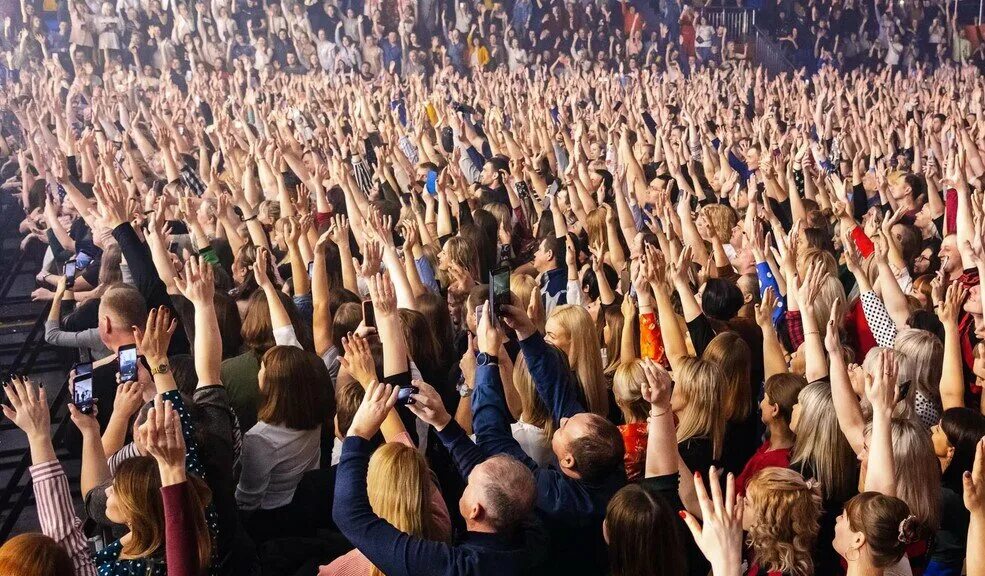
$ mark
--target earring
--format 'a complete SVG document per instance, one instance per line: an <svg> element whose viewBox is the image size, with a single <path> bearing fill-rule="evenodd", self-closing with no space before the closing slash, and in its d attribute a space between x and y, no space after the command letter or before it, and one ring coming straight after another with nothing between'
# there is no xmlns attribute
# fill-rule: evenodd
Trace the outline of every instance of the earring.
<svg viewBox="0 0 985 576"><path fill-rule="evenodd" d="M860 554L859 549L854 548L850 548L846 553L846 559L850 562L855 562L859 560ZM854 558L850 556L853 551L855 554Z"/></svg>

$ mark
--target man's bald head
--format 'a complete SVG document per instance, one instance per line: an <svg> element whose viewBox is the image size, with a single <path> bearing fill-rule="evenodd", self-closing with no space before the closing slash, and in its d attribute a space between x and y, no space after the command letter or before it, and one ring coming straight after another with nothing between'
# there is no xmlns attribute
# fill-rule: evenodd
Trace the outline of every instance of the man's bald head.
<svg viewBox="0 0 985 576"><path fill-rule="evenodd" d="M108 288L101 297L99 307L99 334L104 344L109 348L115 350L119 345L133 342L132 326L145 327L148 312L145 299L136 288L121 284Z"/></svg>
<svg viewBox="0 0 985 576"><path fill-rule="evenodd" d="M497 455L485 461L474 468L468 479L470 495L463 495L463 502L474 499L484 512L483 523L497 533L505 533L513 530L533 511L536 495L536 488L533 474L530 469L514 458L504 455Z"/></svg>

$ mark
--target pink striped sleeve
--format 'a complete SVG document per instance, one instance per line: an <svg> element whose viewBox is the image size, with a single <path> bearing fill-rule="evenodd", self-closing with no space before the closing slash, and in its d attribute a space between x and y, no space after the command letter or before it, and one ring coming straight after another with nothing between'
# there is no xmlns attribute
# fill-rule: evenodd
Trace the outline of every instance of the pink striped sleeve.
<svg viewBox="0 0 985 576"><path fill-rule="evenodd" d="M68 552L73 562L75 576L96 576L96 571L89 550L88 543L82 531L82 523L75 512L70 492L68 480L58 459L35 465L30 468L40 524L43 533L57 542Z"/></svg>

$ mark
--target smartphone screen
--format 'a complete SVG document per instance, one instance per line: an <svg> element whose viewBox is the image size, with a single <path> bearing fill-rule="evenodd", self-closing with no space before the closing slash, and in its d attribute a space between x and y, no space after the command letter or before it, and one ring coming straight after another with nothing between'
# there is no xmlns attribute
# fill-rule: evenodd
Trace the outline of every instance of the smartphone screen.
<svg viewBox="0 0 985 576"><path fill-rule="evenodd" d="M75 263L77 269L85 269L92 263L93 259L89 254L81 250L76 254Z"/></svg>
<svg viewBox="0 0 985 576"><path fill-rule="evenodd" d="M85 414L90 414L93 408L92 385L92 374L77 375L73 381L73 402L80 411Z"/></svg>
<svg viewBox="0 0 985 576"><path fill-rule="evenodd" d="M397 404L404 405L414 404L414 400L411 396L419 392L419 388L415 386L401 386L398 391Z"/></svg>
<svg viewBox="0 0 985 576"><path fill-rule="evenodd" d="M492 272L490 286L490 302L496 316L501 315L501 309L503 305L511 303L510 296L510 279L511 271L509 267L504 266Z"/></svg>
<svg viewBox="0 0 985 576"><path fill-rule="evenodd" d="M91 362L81 362L74 365L73 369L75 372L76 377L91 374L93 366Z"/></svg>
<svg viewBox="0 0 985 576"><path fill-rule="evenodd" d="M309 278L313 278L313 271L314 261L310 261L307 265L307 270Z"/></svg>
<svg viewBox="0 0 985 576"><path fill-rule="evenodd" d="M425 189L430 196L435 196L437 193L437 179L438 173L434 170L429 170L427 176L425 185Z"/></svg>
<svg viewBox="0 0 985 576"><path fill-rule="evenodd" d="M121 382L136 381L137 377L137 351L135 345L125 345L118 350L118 369Z"/></svg>
<svg viewBox="0 0 985 576"><path fill-rule="evenodd" d="M362 302L363 314L363 322L366 327L375 327L375 312L372 301L367 300Z"/></svg>
<svg viewBox="0 0 985 576"><path fill-rule="evenodd" d="M66 264L65 269L66 287L70 288L74 286L75 277L76 271L76 265L75 261L70 261Z"/></svg>

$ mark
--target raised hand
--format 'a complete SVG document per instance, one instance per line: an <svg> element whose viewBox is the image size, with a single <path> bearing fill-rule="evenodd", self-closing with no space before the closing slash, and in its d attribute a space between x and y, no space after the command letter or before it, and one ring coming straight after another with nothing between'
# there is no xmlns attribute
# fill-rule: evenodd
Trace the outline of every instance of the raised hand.
<svg viewBox="0 0 985 576"><path fill-rule="evenodd" d="M698 520L691 514L685 511L680 512L699 548L712 566L714 576L732 576L740 573L741 567L742 543L743 532L742 528L743 500L741 496L736 496L733 475L728 473L726 491L723 499L718 471L713 465L709 472L709 480L712 495L709 497L700 473L695 473L694 486L702 514L703 524L699 524Z"/></svg>
<svg viewBox="0 0 985 576"><path fill-rule="evenodd" d="M414 380L413 384L419 391L411 396L414 402L408 404L407 408L421 420L433 427L438 431L442 430L451 422L451 417L446 410L439 394L432 386L420 380Z"/></svg>
<svg viewBox="0 0 985 576"><path fill-rule="evenodd" d="M145 423L139 427L138 432L141 436L144 449L156 460L160 472L163 486L178 484L186 480L185 462L186 458L186 447L179 416L174 409L170 401L163 402L160 395L155 398L154 405L148 412Z"/></svg>
<svg viewBox="0 0 985 576"><path fill-rule="evenodd" d="M501 346L505 340L505 336L494 321L493 316L493 312L490 308L490 304L488 301L483 304L477 330L477 341L479 351L494 356L498 354Z"/></svg>
<svg viewBox="0 0 985 576"><path fill-rule="evenodd" d="M367 279L380 272L382 260L382 247L377 241L369 240L364 244L363 255L363 260L361 264L356 258L353 258L353 264L360 276Z"/></svg>
<svg viewBox="0 0 985 576"><path fill-rule="evenodd" d="M255 279L259 287L263 289L273 288L273 284L269 276L268 270L269 270L271 259L269 251L265 248L261 247L256 250L256 259L252 267Z"/></svg>
<svg viewBox="0 0 985 576"><path fill-rule="evenodd" d="M50 414L45 390L27 378L13 377L10 382L4 385L4 390L9 404L2 405L3 414L27 435L29 441L50 440L51 435L50 426Z"/></svg>
<svg viewBox="0 0 985 576"><path fill-rule="evenodd" d="M865 378L864 393L874 410L886 414L890 414L896 400L895 396L897 389L898 369L895 354L892 350L882 350L878 356L874 375Z"/></svg>
<svg viewBox="0 0 985 576"><path fill-rule="evenodd" d="M177 327L177 321L171 318L170 310L163 306L150 310L147 319L145 329L142 330L137 326L132 327L134 337L140 351L153 366L166 362L168 349L172 335Z"/></svg>
<svg viewBox="0 0 985 576"><path fill-rule="evenodd" d="M642 368L646 379L641 384L641 395L651 406L651 416L661 415L671 409L671 399L672 385L670 376L666 370L652 359L648 358L642 361Z"/></svg>
<svg viewBox="0 0 985 576"><path fill-rule="evenodd" d="M182 274L175 277L175 284L180 293L195 305L213 305L215 290L214 273L211 265L198 257L190 257L187 262Z"/></svg>
<svg viewBox="0 0 985 576"><path fill-rule="evenodd" d="M962 309L962 305L967 295L967 291L960 282L954 282L948 285L945 296L937 308L937 315L943 325L957 325L958 319Z"/></svg>
<svg viewBox="0 0 985 576"><path fill-rule="evenodd" d="M363 400L355 414L347 434L349 436L357 436L367 440L375 436L390 411L396 405L399 388L388 384L382 384L374 380L370 382L364 394Z"/></svg>
<svg viewBox="0 0 985 576"><path fill-rule="evenodd" d="M358 335L351 334L341 340L344 353L340 358L341 365L365 390L376 377L376 367L368 341Z"/></svg>
<svg viewBox="0 0 985 576"><path fill-rule="evenodd" d="M371 299L373 303L375 313L378 319L386 318L392 316L397 311L397 302L394 287L388 274L384 273L380 273L375 275L367 277L367 282Z"/></svg>
<svg viewBox="0 0 985 576"><path fill-rule="evenodd" d="M143 396L143 386L138 382L134 381L119 383L113 405L113 414L120 414L124 415L128 418L139 411L142 407L144 403Z"/></svg>
<svg viewBox="0 0 985 576"><path fill-rule="evenodd" d="M772 327L773 317L773 312L776 308L778 300L772 285L765 290L760 303L755 306L755 311L757 324L761 327Z"/></svg>
<svg viewBox="0 0 985 576"><path fill-rule="evenodd" d="M826 331L824 343L826 349L830 355L839 355L843 353L840 336L840 330L842 315L839 310L840 298L836 298L832 306L830 316L826 326Z"/></svg>
<svg viewBox="0 0 985 576"><path fill-rule="evenodd" d="M985 437L977 442L974 461L972 471L963 473L963 494L965 507L974 516L979 518L985 515Z"/></svg>

